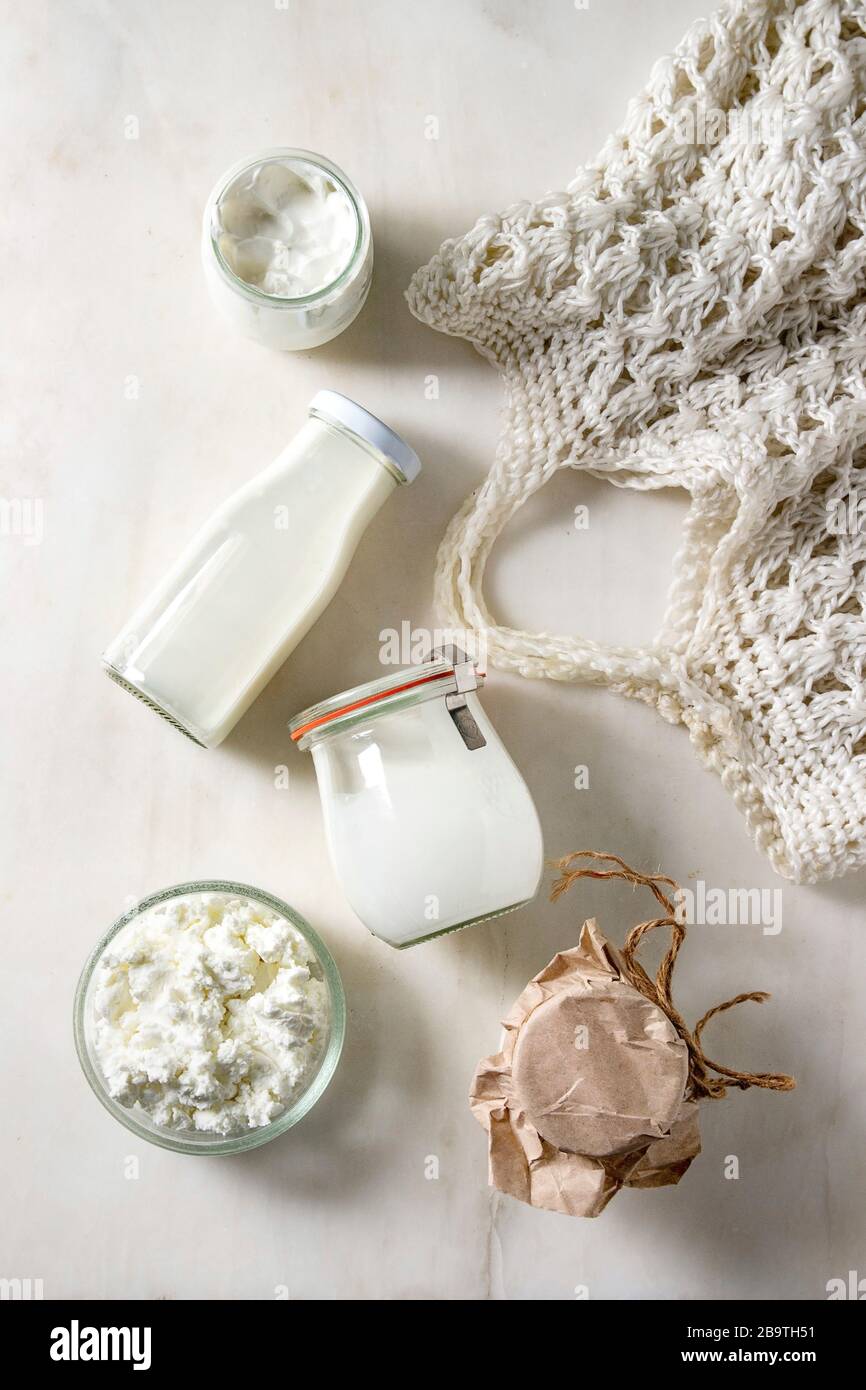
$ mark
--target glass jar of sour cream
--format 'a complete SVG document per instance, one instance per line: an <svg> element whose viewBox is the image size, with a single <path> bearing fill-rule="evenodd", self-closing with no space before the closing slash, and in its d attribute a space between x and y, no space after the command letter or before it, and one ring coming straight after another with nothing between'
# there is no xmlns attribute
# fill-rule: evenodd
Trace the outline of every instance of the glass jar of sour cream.
<svg viewBox="0 0 866 1390"><path fill-rule="evenodd" d="M339 168L324 157L305 150L281 147L267 150L231 166L216 183L205 207L202 232L202 261L211 298L224 317L242 333L269 347L284 350L307 350L326 343L348 327L364 304L372 279L373 249L369 215L361 194Z"/></svg>
<svg viewBox="0 0 866 1390"><path fill-rule="evenodd" d="M313 755L332 863L353 910L371 932L399 949L504 913L530 902L538 891L543 865L542 831L530 792L480 705L476 691L484 676L454 647L429 662L345 692L299 714L289 725L292 740Z"/></svg>

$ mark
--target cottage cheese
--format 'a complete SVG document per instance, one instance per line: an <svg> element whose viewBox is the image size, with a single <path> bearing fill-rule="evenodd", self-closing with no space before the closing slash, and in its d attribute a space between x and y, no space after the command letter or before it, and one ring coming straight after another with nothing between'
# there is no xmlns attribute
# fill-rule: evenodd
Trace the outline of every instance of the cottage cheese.
<svg viewBox="0 0 866 1390"><path fill-rule="evenodd" d="M252 900L224 893L193 893L156 905L134 919L109 942L95 971L92 1020L94 1052L109 1094L123 1106L142 1110L160 1127L230 1135L266 1125L278 1117L312 1079L327 1046L330 1018L329 993L315 954L303 935L285 918Z"/></svg>

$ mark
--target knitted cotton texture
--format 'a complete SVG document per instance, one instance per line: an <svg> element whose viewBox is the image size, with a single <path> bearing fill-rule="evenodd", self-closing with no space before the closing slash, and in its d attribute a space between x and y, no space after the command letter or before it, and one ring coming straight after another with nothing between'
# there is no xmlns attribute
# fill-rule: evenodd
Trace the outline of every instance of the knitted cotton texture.
<svg viewBox="0 0 866 1390"><path fill-rule="evenodd" d="M733 0L717 16L692 28L672 58L656 66L647 89L630 107L624 127L563 192L515 205L446 244L412 280L407 297L414 314L440 330L468 338L502 372L506 387L504 426L491 473L450 524L437 558L436 593L440 613L456 628L483 630L492 662L528 676L599 682L654 704L667 719L685 723L701 755L733 795L757 843L784 877L808 883L866 863L866 499L866 302L866 4L846 0ZM509 518L563 466L635 488L685 487L692 499L662 631L646 648L608 647L574 636L532 635L496 624L480 588L491 547Z"/></svg>

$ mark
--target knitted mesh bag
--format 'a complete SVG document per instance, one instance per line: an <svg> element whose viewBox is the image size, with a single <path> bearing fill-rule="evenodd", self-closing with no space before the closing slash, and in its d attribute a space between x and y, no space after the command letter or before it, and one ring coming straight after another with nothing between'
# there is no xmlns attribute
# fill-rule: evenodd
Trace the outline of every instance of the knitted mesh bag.
<svg viewBox="0 0 866 1390"><path fill-rule="evenodd" d="M697 23L630 108L624 127L566 189L482 219L415 274L406 296L415 315L436 328L469 339L503 375L507 392L502 433L490 474L453 520L439 549L436 604L449 625L482 631L493 663L529 676L598 682L654 704L668 720L684 722L704 761L718 772L778 873L804 883L831 877L866 862L866 387L866 2L851 0L733 0L710 21ZM623 487L687 489L692 498L662 631L645 648L607 647L575 636L533 635L498 625L484 603L482 584L487 556L508 519L562 467L578 468Z"/></svg>

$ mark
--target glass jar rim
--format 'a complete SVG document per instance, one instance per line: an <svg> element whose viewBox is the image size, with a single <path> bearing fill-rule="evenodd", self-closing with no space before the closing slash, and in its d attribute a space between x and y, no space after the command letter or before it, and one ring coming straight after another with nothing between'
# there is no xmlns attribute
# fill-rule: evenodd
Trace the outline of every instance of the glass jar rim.
<svg viewBox="0 0 866 1390"><path fill-rule="evenodd" d="M435 659L343 691L300 712L287 724L291 739L305 752L314 739L340 732L366 719L377 717L400 708L456 692L458 683L453 664L444 659ZM485 674L475 666L478 689L483 685Z"/></svg>
<svg viewBox="0 0 866 1390"><path fill-rule="evenodd" d="M297 1124L321 1097L332 1078L340 1058L345 1037L346 1019L345 995L339 970L325 943L308 921L290 905L257 887L228 880L200 880L174 885L144 897L120 916L95 944L86 961L76 987L73 1010L73 1028L76 1053L88 1084L110 1114L139 1138L172 1151L208 1156L241 1152L265 1144ZM248 898L285 917L307 941L320 964L329 995L330 1019L328 1042L310 1083L284 1111L268 1124L236 1134L215 1137L193 1131L171 1130L143 1121L135 1110L122 1106L110 1096L91 1054L87 1033L88 990L96 967L110 941L131 921L157 905L188 894L213 892Z"/></svg>
<svg viewBox="0 0 866 1390"><path fill-rule="evenodd" d="M330 296L350 282L371 241L370 217L366 204L360 192L341 168L325 157L312 151L293 147L273 147L239 161L224 172L213 187L205 206L203 232L218 269L231 288L255 303L267 304L272 309L295 309L313 306ZM355 244L344 268L330 283L304 296L291 297L272 295L246 282L231 269L221 251L213 233L212 212L232 182L248 169L262 163L277 162L282 160L293 160L318 168L340 186L350 201L355 217L356 227Z"/></svg>

